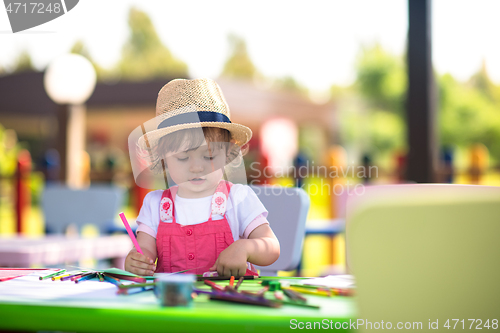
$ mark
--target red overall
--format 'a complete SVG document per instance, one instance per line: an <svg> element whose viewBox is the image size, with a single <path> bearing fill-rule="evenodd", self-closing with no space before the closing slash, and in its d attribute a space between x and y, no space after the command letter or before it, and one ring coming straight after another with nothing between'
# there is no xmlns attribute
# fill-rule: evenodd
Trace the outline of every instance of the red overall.
<svg viewBox="0 0 500 333"><path fill-rule="evenodd" d="M158 258L156 272L174 272L191 269L188 273L195 274L202 274L212 267L221 252L234 242L233 236L225 214L229 192L233 184L226 181L221 181L218 186L212 198L211 212L207 221L199 224L191 225L182 225L177 223L175 219L174 203L178 185L164 191L160 203L160 219L156 239ZM224 215L221 220L212 220L212 214ZM247 270L247 274L256 274ZM171 224L165 221L172 219Z"/></svg>

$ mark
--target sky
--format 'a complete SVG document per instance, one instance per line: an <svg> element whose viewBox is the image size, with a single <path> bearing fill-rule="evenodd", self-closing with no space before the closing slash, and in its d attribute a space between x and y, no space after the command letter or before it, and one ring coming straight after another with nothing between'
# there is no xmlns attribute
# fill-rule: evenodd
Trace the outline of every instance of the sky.
<svg viewBox="0 0 500 333"><path fill-rule="evenodd" d="M21 50L28 50L37 69L42 70L57 56L67 52L77 39L82 39L96 62L105 67L110 67L119 59L122 47L128 36L127 18L130 7L134 6L148 13L163 43L179 58L188 64L191 77L204 77L217 78L228 55L228 34L235 33L245 39L251 57L257 67L267 77L291 76L313 91L326 91L332 84L345 85L352 83L355 78L354 66L361 47L379 43L387 50L397 55L404 55L408 25L407 0L316 0L304 1L262 0L244 1L214 0L209 1L97 0L81 0L75 8L57 19L26 31L12 34L6 10L0 8L0 66L9 67ZM434 0L432 9L433 43L433 63L438 73L450 73L460 80L466 80L481 67L482 60L486 61L488 71L494 82L500 83L500 46L498 34L500 30L500 0Z"/></svg>

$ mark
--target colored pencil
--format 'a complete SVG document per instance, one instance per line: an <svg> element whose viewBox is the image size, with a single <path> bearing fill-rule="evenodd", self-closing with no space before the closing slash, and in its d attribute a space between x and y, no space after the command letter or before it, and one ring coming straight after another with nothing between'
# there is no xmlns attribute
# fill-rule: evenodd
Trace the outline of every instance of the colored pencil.
<svg viewBox="0 0 500 333"><path fill-rule="evenodd" d="M263 297L265 293L265 292L269 290L269 286L267 286L263 288L258 291L257 291L256 295L260 297Z"/></svg>
<svg viewBox="0 0 500 333"><path fill-rule="evenodd" d="M139 253L144 254L141 249L133 232L131 229L129 224L123 212L122 211L119 215L130 237L136 249Z"/></svg>
<svg viewBox="0 0 500 333"><path fill-rule="evenodd" d="M320 296L326 296L330 297L332 295L330 291L323 290L319 289L312 289L296 287L289 287L289 289L300 293L306 294L310 294Z"/></svg>
<svg viewBox="0 0 500 333"><path fill-rule="evenodd" d="M58 280L64 277L72 275L68 273L69 274L65 274L57 276L54 276L50 279L53 281Z"/></svg>
<svg viewBox="0 0 500 333"><path fill-rule="evenodd" d="M207 277L197 276L197 281L212 280L210 281L225 280L230 280L230 277L226 276ZM260 278L258 276L246 275L244 276L238 276L234 278L242 278L245 280L252 280Z"/></svg>
<svg viewBox="0 0 500 333"><path fill-rule="evenodd" d="M244 277L240 277L234 289L237 290L238 290L238 289L244 280Z"/></svg>
<svg viewBox="0 0 500 333"><path fill-rule="evenodd" d="M87 280L94 278L97 276L97 273L93 272L95 273L93 273L86 275L74 280L75 284L76 283Z"/></svg>
<svg viewBox="0 0 500 333"><path fill-rule="evenodd" d="M74 281L83 277L93 274L95 272L88 272L78 275L72 277L71 280L72 281Z"/></svg>
<svg viewBox="0 0 500 333"><path fill-rule="evenodd" d="M100 282L101 282L105 281L102 274L103 273L97 272L97 276Z"/></svg>
<svg viewBox="0 0 500 333"><path fill-rule="evenodd" d="M207 279L205 279L204 282L205 284L218 291L224 291L224 288L221 286Z"/></svg>
<svg viewBox="0 0 500 333"><path fill-rule="evenodd" d="M105 273L109 276L110 276L123 280L127 280L139 283L144 283L148 280L147 279L139 276L132 276L120 274L112 273Z"/></svg>
<svg viewBox="0 0 500 333"><path fill-rule="evenodd" d="M66 269L62 269L60 270L59 270L55 272L44 276L41 276L40 275L39 280L43 280L47 278L51 278L51 277L63 274L65 271L66 273Z"/></svg>
<svg viewBox="0 0 500 333"><path fill-rule="evenodd" d="M79 275L81 275L87 272L85 271L79 271L81 272L76 272L71 274L71 275L63 277L59 280L64 281L70 280Z"/></svg>
<svg viewBox="0 0 500 333"><path fill-rule="evenodd" d="M102 274L102 275L105 281L109 282L116 285L116 286L120 286L121 284L120 280L113 277L109 276L105 273Z"/></svg>
<svg viewBox="0 0 500 333"><path fill-rule="evenodd" d="M283 291L290 299L295 300L299 300L303 302L306 302L307 300L306 298L302 296L298 293L294 291L289 289L290 288L282 288Z"/></svg>
<svg viewBox="0 0 500 333"><path fill-rule="evenodd" d="M119 294L126 295L138 293L148 291L150 291L154 289L153 287L148 288L144 287L143 288L135 290L131 289L132 288L127 289L123 289L119 288L116 293Z"/></svg>
<svg viewBox="0 0 500 333"><path fill-rule="evenodd" d="M234 283L235 277L233 276L230 277L229 286L232 287L234 286Z"/></svg>
<svg viewBox="0 0 500 333"><path fill-rule="evenodd" d="M280 307L281 305L280 303L260 297L248 296L238 293L232 294L216 291L211 291L213 292L198 289L194 289L193 292L200 294L207 294L211 300L218 300L232 302L264 306L269 307Z"/></svg>
<svg viewBox="0 0 500 333"><path fill-rule="evenodd" d="M121 289L130 289L140 287L152 287L156 285L156 283L136 283L134 284L120 284L118 287Z"/></svg>

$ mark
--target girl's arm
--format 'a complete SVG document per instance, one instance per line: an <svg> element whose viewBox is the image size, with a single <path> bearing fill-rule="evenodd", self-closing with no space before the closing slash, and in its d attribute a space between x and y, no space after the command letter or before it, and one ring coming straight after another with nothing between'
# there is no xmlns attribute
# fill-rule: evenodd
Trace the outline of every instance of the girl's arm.
<svg viewBox="0 0 500 333"><path fill-rule="evenodd" d="M241 239L236 241L223 251L220 254L215 264L209 270L217 270L219 275L228 276L244 276L247 268L247 261L260 266L266 266L271 264L277 260L280 254L280 246L278 240L271 229L268 224L262 224L253 230L247 239Z"/></svg>
<svg viewBox="0 0 500 333"><path fill-rule="evenodd" d="M262 224L253 230L245 241L245 246L248 254L247 261L260 266L265 266L270 265L278 259L280 254L280 245L278 240L268 224Z"/></svg>
<svg viewBox="0 0 500 333"><path fill-rule="evenodd" d="M156 246L156 239L150 235L144 232L138 232L137 240L142 251L144 255L140 254L134 247L129 253L126 258L125 263L125 270L138 275L153 275L156 268L155 261L157 257Z"/></svg>

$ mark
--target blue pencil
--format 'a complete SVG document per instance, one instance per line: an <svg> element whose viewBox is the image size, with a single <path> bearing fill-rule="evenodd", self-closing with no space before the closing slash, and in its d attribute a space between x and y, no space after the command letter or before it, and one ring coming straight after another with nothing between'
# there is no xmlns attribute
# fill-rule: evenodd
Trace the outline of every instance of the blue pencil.
<svg viewBox="0 0 500 333"><path fill-rule="evenodd" d="M115 278L108 276L105 273L103 274L102 275L105 281L109 282L118 286L121 284L119 280Z"/></svg>
<svg viewBox="0 0 500 333"><path fill-rule="evenodd" d="M76 283L87 280L91 279L97 276L97 274L96 273L93 273L86 275L74 280L75 282Z"/></svg>

